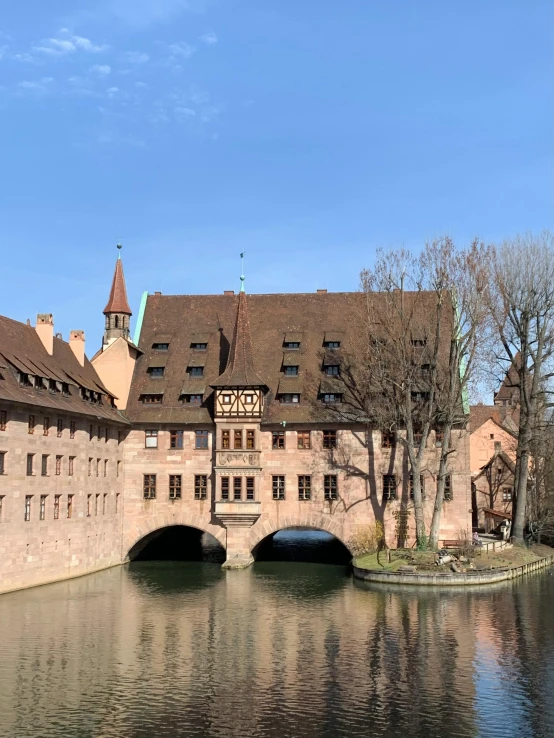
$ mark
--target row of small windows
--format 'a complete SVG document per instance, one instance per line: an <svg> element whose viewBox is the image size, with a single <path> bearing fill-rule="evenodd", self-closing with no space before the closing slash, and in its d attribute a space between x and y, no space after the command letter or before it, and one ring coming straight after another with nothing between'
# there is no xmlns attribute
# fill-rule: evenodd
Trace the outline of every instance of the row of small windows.
<svg viewBox="0 0 554 738"><path fill-rule="evenodd" d="M50 495L40 495L39 500L39 520L43 521L50 518L56 520L60 519L62 512L62 495L58 494L53 496L52 510L50 515L48 500ZM87 517L96 516L100 514L104 515L109 513L109 497L107 492L103 494L87 495ZM30 522L32 518L34 495L25 495L23 518L25 522ZM74 494L68 494L65 507L65 518L73 518L75 511ZM5 496L0 494L0 522L2 522L6 512L5 507ZM120 494L116 493L114 500L114 507L113 512L117 513L119 510L119 500Z"/></svg>
<svg viewBox="0 0 554 738"><path fill-rule="evenodd" d="M108 426L97 426L90 424L88 428L89 440L97 439L106 442L112 437L117 439L119 445L123 438L123 432L119 429L116 436L112 436L112 432ZM66 428L65 421L61 418L57 418L54 426L49 416L44 416L42 420L42 436L50 436L51 430L55 429L57 438L63 438ZM39 425L35 414L29 414L27 426L29 435L34 435ZM0 431L6 431L8 423L8 412L5 410L0 410ZM77 421L71 420L68 427L70 440L74 440L77 430Z"/></svg>
<svg viewBox="0 0 554 738"><path fill-rule="evenodd" d="M203 351L207 350L207 346L208 346L207 342L193 342L189 345L191 349L199 351ZM152 343L152 349L158 351L169 351L169 343L164 342L162 343Z"/></svg>
<svg viewBox="0 0 554 738"><path fill-rule="evenodd" d="M283 348L290 350L296 350L300 349L301 343L300 341L290 341L284 340L283 344ZM152 349L156 351L168 351L170 343L165 342L156 342L152 344ZM189 347L194 350L203 351L207 350L208 343L204 342L192 342ZM323 341L323 348L334 349L338 349L341 345L340 341L334 340L336 341Z"/></svg>
<svg viewBox="0 0 554 738"><path fill-rule="evenodd" d="M144 404L162 404L164 395L161 393L141 393L138 400ZM343 393L320 393L318 399L324 404L336 404L343 402ZM300 404L300 393L281 393L277 395L277 400L282 404ZM179 398L182 403L198 406L202 404L203 395L183 393ZM252 394L241 395L241 400L244 405L254 405L256 396ZM235 399L233 395L228 394L224 394L220 396L222 405L231 405Z"/></svg>
<svg viewBox="0 0 554 738"><path fill-rule="evenodd" d="M151 378L163 378L165 375L165 367L161 366L151 366L146 369ZM329 376L340 376L340 366L337 364L325 364L323 367L323 373ZM190 366L185 370L189 376L196 378L204 376L204 366ZM285 376L299 376L299 365L289 365L284 367L283 372Z"/></svg>
<svg viewBox="0 0 554 738"><path fill-rule="evenodd" d="M155 499L157 496L157 474L143 474L143 499ZM206 500L208 491L208 475L194 475L194 500ZM169 499L181 499L183 486L182 481L182 475L179 474L169 475L169 480L168 493Z"/></svg>
<svg viewBox="0 0 554 738"><path fill-rule="evenodd" d="M69 384L58 380L46 378L38 375L34 375L20 371L18 371L17 376L19 385L24 387L33 388L38 391L47 391L52 394L60 394L65 397L70 397L70 393ZM82 400L95 404L103 404L103 396L101 392L88 389L84 387L80 386L79 393ZM109 404L114 407L113 398L107 397Z"/></svg>
<svg viewBox="0 0 554 738"><path fill-rule="evenodd" d="M88 476L109 476L109 460L105 459L88 457ZM52 468L51 463L51 455L43 453L40 457L40 473L42 477L49 476ZM35 461L37 454L33 453L28 453L26 457L26 472L27 476L36 476L36 465ZM64 455L55 455L53 459L54 463L54 472L55 476L59 476L63 474L64 464ZM75 472L76 460L76 456L68 456L67 463L67 476L74 476ZM6 459L6 452L0 450L0 474L7 474ZM116 472L116 476L120 476L121 466L121 461L117 460L115 466Z"/></svg>

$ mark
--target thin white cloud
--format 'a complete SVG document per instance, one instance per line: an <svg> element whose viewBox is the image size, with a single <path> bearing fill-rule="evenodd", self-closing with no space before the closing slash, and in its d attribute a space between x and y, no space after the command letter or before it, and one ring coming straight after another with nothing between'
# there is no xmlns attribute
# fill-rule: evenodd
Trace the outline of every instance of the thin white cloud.
<svg viewBox="0 0 554 738"><path fill-rule="evenodd" d="M143 64L149 61L150 58L148 54L146 53L134 51L129 51L131 52L126 52L122 55L122 59L127 62L133 64Z"/></svg>
<svg viewBox="0 0 554 738"><path fill-rule="evenodd" d="M14 54L12 57L14 60L27 63L31 63L35 61L34 57L29 53L25 52L23 53Z"/></svg>
<svg viewBox="0 0 554 738"><path fill-rule="evenodd" d="M205 44L209 46L214 45L218 43L218 38L215 32L210 31L200 36L200 41Z"/></svg>
<svg viewBox="0 0 554 738"><path fill-rule="evenodd" d="M200 10L206 0L103 0L101 7L103 17L107 13L130 25L143 28L158 22L166 22L187 10Z"/></svg>
<svg viewBox="0 0 554 738"><path fill-rule="evenodd" d="M196 48L185 42L180 42L178 43L174 43L169 45L169 51L173 57L178 57L184 59L188 59L195 53Z"/></svg>
<svg viewBox="0 0 554 738"><path fill-rule="evenodd" d="M119 90L119 88L114 86L107 89L106 92L109 98L113 98L118 94Z"/></svg>
<svg viewBox="0 0 554 738"><path fill-rule="evenodd" d="M37 53L53 57L60 57L80 51L88 53L97 53L106 50L108 47L104 44L95 44L88 38L71 34L67 29L63 28L59 32L57 36L42 41L40 45L33 47L33 51Z"/></svg>
<svg viewBox="0 0 554 738"><path fill-rule="evenodd" d="M94 65L90 68L90 72L99 76L104 77L108 76L111 72L111 66L107 65Z"/></svg>
<svg viewBox="0 0 554 738"><path fill-rule="evenodd" d="M42 94L48 92L50 85L54 82L54 78L50 77L44 77L39 80L31 81L25 80L18 83L18 87L20 91L24 91L34 93L40 93Z"/></svg>

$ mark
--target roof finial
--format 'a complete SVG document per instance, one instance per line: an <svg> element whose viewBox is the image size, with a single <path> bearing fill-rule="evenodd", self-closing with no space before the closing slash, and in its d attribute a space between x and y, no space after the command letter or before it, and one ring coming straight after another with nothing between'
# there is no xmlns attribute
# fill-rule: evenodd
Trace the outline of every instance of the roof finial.
<svg viewBox="0 0 554 738"><path fill-rule="evenodd" d="M245 292L245 288L244 283L245 279L244 272L244 256L245 252L241 252L243 253L240 253L241 263L241 274L240 278L241 282L240 288L240 292Z"/></svg>
<svg viewBox="0 0 554 738"><path fill-rule="evenodd" d="M118 252L118 259L121 259L121 254L122 244L118 242L116 248L117 246Z"/></svg>

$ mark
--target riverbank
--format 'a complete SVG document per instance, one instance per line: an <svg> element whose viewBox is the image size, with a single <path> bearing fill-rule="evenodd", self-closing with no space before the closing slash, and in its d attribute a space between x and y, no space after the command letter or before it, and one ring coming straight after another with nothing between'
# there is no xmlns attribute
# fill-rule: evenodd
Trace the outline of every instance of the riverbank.
<svg viewBox="0 0 554 738"><path fill-rule="evenodd" d="M353 559L353 573L356 578L373 582L436 586L458 586L493 583L507 580L554 565L554 549L544 545L536 545L528 549L518 546L510 546L499 552L483 552L461 567L457 561L452 571L448 566L439 567L436 563L436 554L432 552L404 551L392 551L390 562L385 555L381 554L378 562L376 554L366 554Z"/></svg>

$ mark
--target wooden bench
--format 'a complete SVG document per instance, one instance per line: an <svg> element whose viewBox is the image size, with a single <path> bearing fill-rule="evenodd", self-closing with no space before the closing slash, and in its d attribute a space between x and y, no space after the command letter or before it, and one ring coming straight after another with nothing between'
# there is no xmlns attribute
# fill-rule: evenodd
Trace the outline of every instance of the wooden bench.
<svg viewBox="0 0 554 738"><path fill-rule="evenodd" d="M444 540L442 543L442 548L448 549L453 548L458 548L459 546L459 540L455 540L451 539L453 540Z"/></svg>

